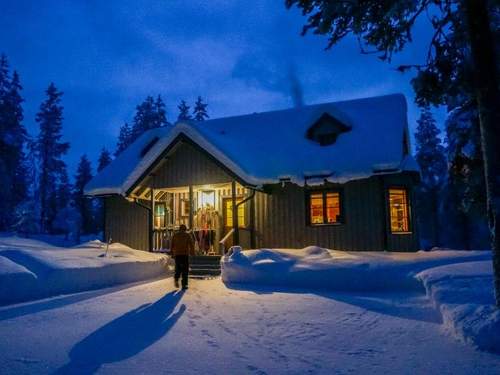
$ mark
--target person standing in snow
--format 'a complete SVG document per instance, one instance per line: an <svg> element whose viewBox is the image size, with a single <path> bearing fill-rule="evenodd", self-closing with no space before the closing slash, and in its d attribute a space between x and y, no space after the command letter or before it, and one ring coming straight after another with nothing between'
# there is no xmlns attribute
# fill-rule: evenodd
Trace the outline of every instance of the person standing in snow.
<svg viewBox="0 0 500 375"><path fill-rule="evenodd" d="M194 254L194 245L193 240L187 232L187 227L183 224L179 226L179 231L174 234L171 244L171 254L175 261L175 272L174 279L175 287L179 288L179 279L182 274L182 289L187 289L188 285L189 261L189 256Z"/></svg>

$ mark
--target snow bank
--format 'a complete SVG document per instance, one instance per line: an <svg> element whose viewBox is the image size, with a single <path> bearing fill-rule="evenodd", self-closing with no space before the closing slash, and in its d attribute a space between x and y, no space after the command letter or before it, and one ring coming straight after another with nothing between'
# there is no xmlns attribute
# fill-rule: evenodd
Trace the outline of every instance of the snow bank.
<svg viewBox="0 0 500 375"><path fill-rule="evenodd" d="M150 279L166 273L169 259L165 256L132 249L119 243L111 244L107 257L104 253L105 244L98 241L91 241L72 248L64 248L52 246L39 241L16 238L0 238L0 304L10 303L27 300L106 287L118 284Z"/></svg>
<svg viewBox="0 0 500 375"><path fill-rule="evenodd" d="M28 299L31 292L36 286L37 280L36 275L24 267L14 262L7 258L0 256L0 304L3 299L9 300L13 296L12 291L15 287L15 294L18 298L20 300Z"/></svg>
<svg viewBox="0 0 500 375"><path fill-rule="evenodd" d="M470 343L483 350L500 352L500 311L494 305L492 261L477 261L436 267L423 271L415 276L422 281L429 296L442 315L444 325L447 330L461 341Z"/></svg>
<svg viewBox="0 0 500 375"><path fill-rule="evenodd" d="M344 291L367 291L417 289L421 289L422 285L413 275L428 268L446 264L466 261L490 259L492 253L485 251L438 251L410 253L364 252L348 252L329 250L313 246L302 249L263 249L242 251L240 247L235 247L221 260L222 278L225 283L235 283L289 286L300 288L317 288Z"/></svg>

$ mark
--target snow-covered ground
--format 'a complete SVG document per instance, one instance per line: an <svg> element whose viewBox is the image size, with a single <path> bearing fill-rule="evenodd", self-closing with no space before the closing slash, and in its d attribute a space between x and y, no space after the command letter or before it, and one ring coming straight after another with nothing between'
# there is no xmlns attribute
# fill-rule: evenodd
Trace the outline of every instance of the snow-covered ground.
<svg viewBox="0 0 500 375"><path fill-rule="evenodd" d="M500 356L476 350L449 337L443 331L439 315L424 295L416 293L339 293L326 291L282 290L278 288L246 285L245 289L229 288L218 279L206 280L192 280L190 289L185 293L174 292L171 278L130 287L88 292L0 308L0 366L2 374L98 373L111 374L196 374L498 374Z"/></svg>
<svg viewBox="0 0 500 375"><path fill-rule="evenodd" d="M495 350L500 336L499 313L493 308L490 252L439 251L412 253L367 253L334 251L311 247L300 250L268 250L234 251L222 260L223 279L191 280L191 288L185 293L173 289L172 278L115 286L120 283L136 281L166 274L167 258L114 244L106 258L102 242L92 241L73 248L56 247L36 240L0 236L0 295L4 302L54 295L59 296L0 308L0 374L144 373L331 374L363 373L378 374L498 374L500 355L476 350L469 342L482 349ZM95 290L109 285L113 288Z"/></svg>
<svg viewBox="0 0 500 375"><path fill-rule="evenodd" d="M432 268L418 274L417 278L423 282L429 297L441 313L445 329L464 342L471 343L481 349L500 352L500 310L494 306L493 279L492 261L479 261L475 262L460 263Z"/></svg>
<svg viewBox="0 0 500 375"><path fill-rule="evenodd" d="M345 292L402 291L417 291L424 288L429 298L440 313L447 331L463 341L471 343L481 349L500 353L500 312L494 305L491 251L459 251L445 250L411 253L349 252L334 251L311 246L300 250L284 249L263 249L244 251L237 247L233 248L222 260L222 279L229 285L253 284L288 287L311 288L318 290L332 290Z"/></svg>
<svg viewBox="0 0 500 375"><path fill-rule="evenodd" d="M233 247L228 255L222 259L222 277L225 283L248 283L266 285L276 285L306 288L317 288L341 291L390 291L416 289L422 289L422 284L414 277L416 273L429 268L447 264L478 260L491 260L491 251L460 251L444 250L427 252L421 251L414 253L390 252L351 252L328 250L314 246L310 246L303 249L263 249L239 251L238 247Z"/></svg>
<svg viewBox="0 0 500 375"><path fill-rule="evenodd" d="M53 246L41 241L16 237L0 237L0 305L61 294L72 293L154 278L163 275L167 272L167 257L135 250L120 244L110 244L108 255L104 256L106 245L98 241L92 241L70 248Z"/></svg>

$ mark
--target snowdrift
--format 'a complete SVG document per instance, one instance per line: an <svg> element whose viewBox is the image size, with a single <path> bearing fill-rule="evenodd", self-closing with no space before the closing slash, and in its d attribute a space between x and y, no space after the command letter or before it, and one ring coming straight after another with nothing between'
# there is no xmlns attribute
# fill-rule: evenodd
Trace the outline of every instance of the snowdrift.
<svg viewBox="0 0 500 375"><path fill-rule="evenodd" d="M108 255L104 255L106 245L99 241L91 241L75 247L67 248L52 246L39 241L14 238L0 238L0 304L4 304L42 298L54 295L72 293L111 286L118 284L139 281L149 279L166 274L168 267L168 257L132 249L124 245L117 243L110 245Z"/></svg>
<svg viewBox="0 0 500 375"><path fill-rule="evenodd" d="M495 306L493 287L493 270L491 261L477 261L436 267L423 271L416 275L417 279L421 280L426 289L428 295L441 313L446 330L463 342L468 342L483 350L500 352L500 311Z"/></svg>
<svg viewBox="0 0 500 375"><path fill-rule="evenodd" d="M487 251L459 251L445 250L426 252L422 251L415 253L359 252L347 252L331 250L312 246L302 249L263 249L242 251L240 247L233 247L229 253L221 259L222 278L225 283L246 284L252 284L336 290L341 291L373 291L415 289L423 289L420 281L414 277L416 273L429 268L447 264L467 261L491 259L491 253Z"/></svg>

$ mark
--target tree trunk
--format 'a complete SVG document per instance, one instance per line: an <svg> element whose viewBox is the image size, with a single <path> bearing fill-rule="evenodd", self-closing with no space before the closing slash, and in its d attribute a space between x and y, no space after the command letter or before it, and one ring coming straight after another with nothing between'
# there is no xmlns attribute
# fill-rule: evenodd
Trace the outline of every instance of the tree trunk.
<svg viewBox="0 0 500 375"><path fill-rule="evenodd" d="M474 79L480 122L481 137L487 197L487 209L493 257L495 295L497 306L500 307L500 101L494 39L491 28L488 9L486 0L464 0L465 11L468 24L468 30L474 68Z"/></svg>
<svg viewBox="0 0 500 375"><path fill-rule="evenodd" d="M432 231L432 235L433 247L439 247L441 246L440 239L440 230L441 232L439 216L438 201L438 194L437 189L433 189L432 192L431 212L432 214L433 225L431 229Z"/></svg>

